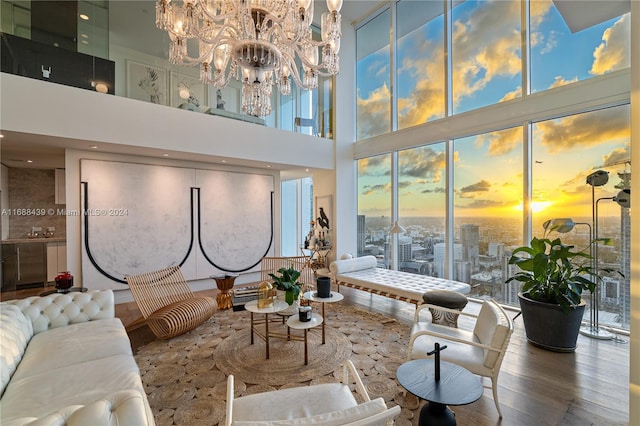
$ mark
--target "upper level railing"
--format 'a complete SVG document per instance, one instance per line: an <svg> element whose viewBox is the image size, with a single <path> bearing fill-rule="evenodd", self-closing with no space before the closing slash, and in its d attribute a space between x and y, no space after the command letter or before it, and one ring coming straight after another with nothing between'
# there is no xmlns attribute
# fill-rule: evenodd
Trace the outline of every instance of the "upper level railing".
<svg viewBox="0 0 640 426"><path fill-rule="evenodd" d="M200 83L198 69L170 64L168 60L169 37L155 27L153 2L122 2L90 1L62 2L34 2L15 0L1 0L2 13L2 71L5 72L148 102L251 122L275 128L328 138L332 138L332 78L320 78L317 90L306 91L293 87L291 96L283 96L275 89L271 95L272 113L265 117L254 117L243 114L241 110L241 83L233 79L223 90ZM66 17L57 21L65 23L52 28L42 22L53 15Z"/></svg>

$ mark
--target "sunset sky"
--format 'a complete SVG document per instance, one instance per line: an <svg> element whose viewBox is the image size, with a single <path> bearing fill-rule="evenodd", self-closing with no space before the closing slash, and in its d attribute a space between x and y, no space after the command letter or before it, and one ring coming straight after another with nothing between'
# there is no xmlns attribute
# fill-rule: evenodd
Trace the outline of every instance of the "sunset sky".
<svg viewBox="0 0 640 426"><path fill-rule="evenodd" d="M591 216L591 187L584 182L587 175L603 164L619 163L607 169L611 178L606 186L595 189L597 198L615 195L619 191L613 186L621 181L615 172L631 169L623 161L629 159L630 127L629 105L536 123L533 127L533 212L550 217ZM455 114L521 96L520 1L466 1L453 9L453 101ZM550 0L531 1L531 74L532 93L586 79L629 66L629 16L625 15L579 32L572 34ZM521 216L522 180L522 127L455 140L454 185L456 216ZM415 125L444 116L443 86L444 76L442 38L443 18L441 16L403 36L399 49L399 128ZM442 216L444 212L444 143L400 153L400 216ZM360 138L388 132L389 100L389 49L386 45L358 62L358 133ZM390 159L388 155L359 161L359 213L369 215L390 215ZM603 215L619 214L619 207L612 202L600 203Z"/></svg>

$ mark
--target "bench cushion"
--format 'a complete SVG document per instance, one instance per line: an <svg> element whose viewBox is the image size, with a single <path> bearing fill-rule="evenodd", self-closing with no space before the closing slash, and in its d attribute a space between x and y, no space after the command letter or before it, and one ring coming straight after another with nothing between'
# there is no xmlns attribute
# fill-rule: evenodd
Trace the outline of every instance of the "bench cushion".
<svg viewBox="0 0 640 426"><path fill-rule="evenodd" d="M338 283L345 283L375 293L419 303L422 299L424 292L431 290L450 290L465 294L470 293L470 286L465 283L434 277L384 269L376 267L377 259L373 256L364 256L357 258L340 260L332 262L330 266L330 271Z"/></svg>

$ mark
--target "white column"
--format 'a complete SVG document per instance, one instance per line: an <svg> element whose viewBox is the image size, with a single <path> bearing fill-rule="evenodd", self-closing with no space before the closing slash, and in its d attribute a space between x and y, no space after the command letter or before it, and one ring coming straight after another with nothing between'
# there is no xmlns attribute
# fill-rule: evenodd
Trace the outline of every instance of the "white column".
<svg viewBox="0 0 640 426"><path fill-rule="evenodd" d="M640 225L640 175L640 170L632 170L631 187L634 192L631 198L631 238L630 271L631 293L630 346L629 411L629 425L640 424L640 365L638 361L640 357ZM640 166L640 107L640 1L631 1L631 118L631 161L632 165Z"/></svg>

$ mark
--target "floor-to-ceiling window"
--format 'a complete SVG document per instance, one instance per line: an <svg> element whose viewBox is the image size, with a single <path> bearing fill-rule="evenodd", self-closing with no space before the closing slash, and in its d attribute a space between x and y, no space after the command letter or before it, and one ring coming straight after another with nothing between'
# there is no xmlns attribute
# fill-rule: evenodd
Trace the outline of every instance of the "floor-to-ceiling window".
<svg viewBox="0 0 640 426"><path fill-rule="evenodd" d="M392 196L391 191L391 155L386 154L357 161L358 191L358 233L359 237L358 246L358 256L367 255L374 255L379 259L378 264L382 267L390 267L390 235L392 206L391 205Z"/></svg>
<svg viewBox="0 0 640 426"><path fill-rule="evenodd" d="M543 225L546 220L558 219L565 223L567 218L574 224L573 229L564 228L567 232L563 234L552 232L548 235L552 238L559 237L566 243L590 252L598 262L597 268L610 268L623 272L624 276L608 273L599 290L599 318L601 323L625 327L629 326L630 291L629 268L630 221L629 210L621 200L626 198L630 176L630 113L628 105L624 105L537 122L532 125L533 156L532 175L533 199L534 207L532 225L533 235L541 237L545 234ZM611 240L609 244L600 243L589 247L589 241L595 237ZM595 174L605 174L601 180L596 181L588 176Z"/></svg>
<svg viewBox="0 0 640 426"><path fill-rule="evenodd" d="M433 276L443 276L444 260L443 251L437 251L445 244L446 192L446 144L442 142L426 146L399 151L398 156L398 199L399 223L407 232L399 236L398 270Z"/></svg>
<svg viewBox="0 0 640 426"><path fill-rule="evenodd" d="M391 80L390 45L390 10L385 10L356 31L356 48L357 62L356 66L357 82L357 105L356 109L357 121L357 139L363 139L391 131Z"/></svg>
<svg viewBox="0 0 640 426"><path fill-rule="evenodd" d="M552 0L536 0L530 2L530 40L531 92L537 92L579 81L620 69L629 67L630 29L630 17L628 13L585 28L579 27L572 32Z"/></svg>
<svg viewBox="0 0 640 426"><path fill-rule="evenodd" d="M454 149L456 161L453 165L454 173L454 221L455 235L453 239L453 275L449 278L471 284L472 288L471 295L480 298L493 298L509 304L517 304L517 290L504 283L508 275L505 258L512 248L520 245L522 241L523 181L522 177L523 135L522 126L454 140Z"/></svg>
<svg viewBox="0 0 640 426"><path fill-rule="evenodd" d="M576 5L567 1L560 12L553 1L471 1L415 2L403 0L383 5L387 16L395 16L390 30L373 18L357 29L358 40L376 26L393 44L376 49L379 58L391 57L391 75L388 82L386 66L373 67L375 54L358 55L357 138L355 152L359 167L358 180L359 202L363 199L365 182L371 182L360 166L372 160L387 159L384 184L389 188L384 207L391 215L385 226L397 219L407 232L398 236L399 270L444 277L471 283L473 297L492 297L516 305L517 283L509 287L503 281L514 272L507 262L512 249L544 234L542 223L553 218L572 218L579 224L564 237L570 243L587 245L591 228L597 228L599 237L610 237L612 245L598 245L598 265L628 272L629 212L619 201L629 195L630 160L628 75L629 59L629 13L590 10L589 20L567 22L566 17L575 17ZM613 276L606 278L599 296L601 324L628 327L629 280ZM599 169L609 172L609 183L592 189L586 182L588 175ZM358 243L362 248L373 230L368 219L359 224ZM375 242L369 237L366 246L383 252L388 238ZM397 110L397 120L387 120L392 104ZM591 215L595 209L598 217L594 225ZM364 215L359 203L359 220ZM392 167L395 154L398 164Z"/></svg>
<svg viewBox="0 0 640 426"><path fill-rule="evenodd" d="M401 129L444 117L446 108L445 99L445 59L444 22L444 2L412 1L398 3L396 20L398 33L397 52L397 106L398 128Z"/></svg>
<svg viewBox="0 0 640 426"><path fill-rule="evenodd" d="M308 178L294 179L281 182L281 256L298 256L302 254L300 249L303 245L305 238L309 231L310 227L310 223L313 219L313 205L312 201L313 187L313 183L312 178Z"/></svg>
<svg viewBox="0 0 640 426"><path fill-rule="evenodd" d="M452 42L452 96L453 112L457 114L477 108L516 98L522 96L521 25L522 2L518 0L484 1L460 1L452 10L452 26L451 30Z"/></svg>

